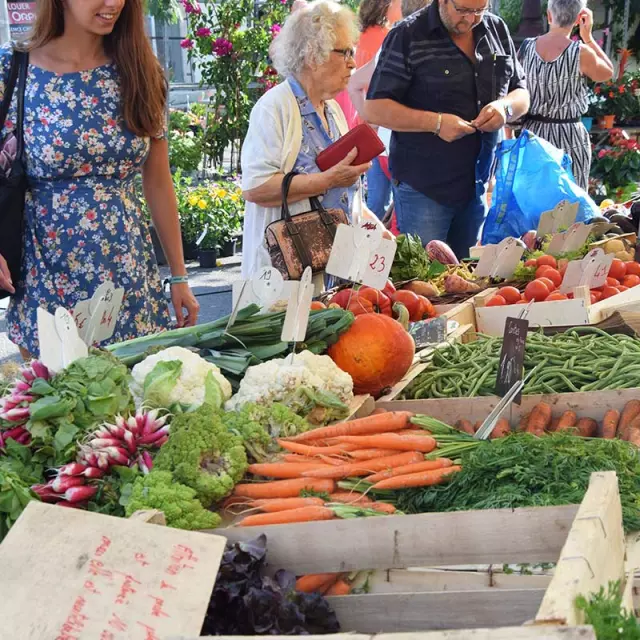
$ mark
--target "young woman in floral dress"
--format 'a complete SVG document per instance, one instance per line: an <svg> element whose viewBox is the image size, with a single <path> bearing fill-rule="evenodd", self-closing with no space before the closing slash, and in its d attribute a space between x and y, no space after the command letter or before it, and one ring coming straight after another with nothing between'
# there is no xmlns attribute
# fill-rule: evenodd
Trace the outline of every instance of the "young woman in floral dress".
<svg viewBox="0 0 640 640"><path fill-rule="evenodd" d="M38 306L52 312L59 306L72 310L79 301L89 299L105 279L126 291L112 341L120 341L169 327L170 317L154 255L147 223L135 201L135 178L141 174L144 193L173 275L171 292L178 325L192 325L197 321L198 305L187 284L176 201L168 161L168 149L164 129L167 91L163 73L145 34L143 0L39 0L35 27L23 47L30 52L24 107L24 135L29 186L25 209L24 255L20 282L12 283L5 261L0 255L0 287L13 293L8 313L9 335L25 355L38 353L36 313ZM12 54L12 46L0 47L0 102L4 95ZM16 121L16 90L0 141L10 133Z"/></svg>

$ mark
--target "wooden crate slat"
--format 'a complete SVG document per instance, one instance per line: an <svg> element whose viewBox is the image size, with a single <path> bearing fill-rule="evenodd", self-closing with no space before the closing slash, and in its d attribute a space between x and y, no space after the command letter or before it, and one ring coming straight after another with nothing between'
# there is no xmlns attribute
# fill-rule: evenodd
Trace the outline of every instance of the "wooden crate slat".
<svg viewBox="0 0 640 640"><path fill-rule="evenodd" d="M371 519L353 519L262 527L217 529L211 532L227 537L230 541L249 540L264 532L267 536L270 564L290 570L296 574L374 569L400 569L411 567L519 562L556 562L578 508L575 504L563 506L393 516ZM495 534L501 531L509 531L508 537Z"/></svg>
<svg viewBox="0 0 640 640"><path fill-rule="evenodd" d="M552 579L536 617L536 623L555 623L571 625L580 624L582 617L575 607L575 598L579 595L586 595L598 591L600 587L624 577L625 540L622 524L622 516L617 477L614 471L592 473L588 490L581 504L562 551Z"/></svg>
<svg viewBox="0 0 640 640"><path fill-rule="evenodd" d="M583 626L570 628L559 626L546 626L542 627L517 627L482 629L450 630L442 631L384 634L376 635L350 634L340 634L316 636L305 636L305 640L596 640L595 632L591 626ZM227 636L210 636L198 638L170 638L167 640L255 640L255 637ZM271 636L270 640L289 640L292 636Z"/></svg>
<svg viewBox="0 0 640 640"><path fill-rule="evenodd" d="M365 633L378 633L461 628L475 628L520 625L533 618L544 594L544 589L529 589L525 590L496 591L491 590L427 593L369 594L327 598L340 620L342 629Z"/></svg>

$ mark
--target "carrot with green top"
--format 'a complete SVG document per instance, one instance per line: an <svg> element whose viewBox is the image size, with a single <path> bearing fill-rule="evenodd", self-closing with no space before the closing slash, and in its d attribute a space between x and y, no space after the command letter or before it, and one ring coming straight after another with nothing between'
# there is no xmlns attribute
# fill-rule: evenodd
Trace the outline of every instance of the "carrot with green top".
<svg viewBox="0 0 640 640"><path fill-rule="evenodd" d="M304 477L313 478L323 478L340 479L352 476L364 476L390 468L424 461L424 456L418 452L405 452L396 455L364 461L346 464L341 466L322 469L311 470L304 472Z"/></svg>
<svg viewBox="0 0 640 640"><path fill-rule="evenodd" d="M312 593L319 592L323 587L327 588L340 577L340 573L321 573L319 574L310 574L301 576L297 579L295 587L296 590L304 593Z"/></svg>
<svg viewBox="0 0 640 640"><path fill-rule="evenodd" d="M348 455L349 458L357 460L366 460L383 457L396 454L397 452L396 450L386 449L381 449L376 448L372 449L361 449L354 451L350 452Z"/></svg>
<svg viewBox="0 0 640 640"><path fill-rule="evenodd" d="M243 483L236 485L232 495L238 497L246 497L255 499L299 497L302 491L313 491L317 493L332 493L335 489L335 483L332 479L302 477L302 478L290 479L259 483Z"/></svg>
<svg viewBox="0 0 640 640"><path fill-rule="evenodd" d="M328 455L345 453L356 449L356 446L340 444L333 446L315 446L279 439L278 438L277 442L281 448L296 454L312 457L318 455Z"/></svg>
<svg viewBox="0 0 640 640"><path fill-rule="evenodd" d="M352 589L352 585L348 581L343 578L339 578L323 595L326 597L333 596L345 596L350 594Z"/></svg>
<svg viewBox="0 0 640 640"><path fill-rule="evenodd" d="M434 470L453 466L453 462L447 458L439 458L435 460L419 462L390 469L385 470L372 475L365 478L366 482L375 484L385 479L408 474Z"/></svg>
<svg viewBox="0 0 640 640"><path fill-rule="evenodd" d="M248 516L238 523L238 526L246 527L253 526L263 526L306 522L328 520L336 518L334 511L324 506L310 506L271 513L256 514Z"/></svg>
<svg viewBox="0 0 640 640"><path fill-rule="evenodd" d="M449 476L461 470L461 466L454 466L445 468L411 474L407 474L383 480L373 485L372 489L401 489L415 487L434 486L442 483Z"/></svg>
<svg viewBox="0 0 640 640"><path fill-rule="evenodd" d="M250 506L266 513L271 513L310 506L323 506L325 501L320 498L316 497L295 497L297 498L265 499L261 499L251 502Z"/></svg>
<svg viewBox="0 0 640 640"><path fill-rule="evenodd" d="M628 440L628 429L636 417L640 415L640 400L630 400L624 407L621 415L617 430L618 437L624 440Z"/></svg>
<svg viewBox="0 0 640 640"><path fill-rule="evenodd" d="M607 411L603 419L601 437L605 439L615 439L620 417L620 411L612 409L612 410Z"/></svg>
<svg viewBox="0 0 640 640"><path fill-rule="evenodd" d="M343 436L338 439L345 443L366 447L407 451L419 451L423 453L429 453L435 449L437 445L436 440L429 436L401 436L395 433L384 433L362 436Z"/></svg>
<svg viewBox="0 0 640 640"><path fill-rule="evenodd" d="M311 430L289 439L288 441L297 443L351 435L367 435L401 430L409 427L409 421L413 414L406 411L395 411L374 415Z"/></svg>
<svg viewBox="0 0 640 640"><path fill-rule="evenodd" d="M264 463L251 464L247 467L248 472L254 475L278 479L282 479L301 478L304 471L326 468L330 466L319 461L315 463L292 463L288 462Z"/></svg>
<svg viewBox="0 0 640 640"><path fill-rule="evenodd" d="M468 420L464 419L459 419L455 426L458 430L471 435L475 435L475 430L472 423Z"/></svg>
<svg viewBox="0 0 640 640"><path fill-rule="evenodd" d="M554 431L564 431L575 428L577 421L577 413L571 410L568 410L563 413L558 422Z"/></svg>
<svg viewBox="0 0 640 640"><path fill-rule="evenodd" d="M539 402L533 409L529 417L529 418L526 430L527 432L537 436L542 436L551 424L551 416L552 418L551 407L547 403Z"/></svg>

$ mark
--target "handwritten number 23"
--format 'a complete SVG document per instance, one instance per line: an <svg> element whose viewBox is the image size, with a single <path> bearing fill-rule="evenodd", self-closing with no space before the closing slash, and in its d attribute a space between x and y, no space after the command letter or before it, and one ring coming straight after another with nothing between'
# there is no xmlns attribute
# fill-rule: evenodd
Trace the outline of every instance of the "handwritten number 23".
<svg viewBox="0 0 640 640"><path fill-rule="evenodd" d="M379 273L384 272L386 265L385 256L379 256L378 254L374 254L374 260L368 265L371 269Z"/></svg>

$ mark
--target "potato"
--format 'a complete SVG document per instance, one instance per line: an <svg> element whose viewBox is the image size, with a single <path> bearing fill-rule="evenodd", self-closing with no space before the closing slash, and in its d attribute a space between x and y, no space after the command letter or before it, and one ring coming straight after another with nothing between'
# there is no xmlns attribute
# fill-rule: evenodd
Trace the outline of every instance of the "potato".
<svg viewBox="0 0 640 640"><path fill-rule="evenodd" d="M634 259L634 253L629 251L619 251L615 253L615 258L619 259L626 262L629 261L633 261Z"/></svg>
<svg viewBox="0 0 640 640"><path fill-rule="evenodd" d="M624 243L618 239L612 239L607 242L604 246L604 250L606 254L611 254L611 253L615 254L626 250Z"/></svg>

